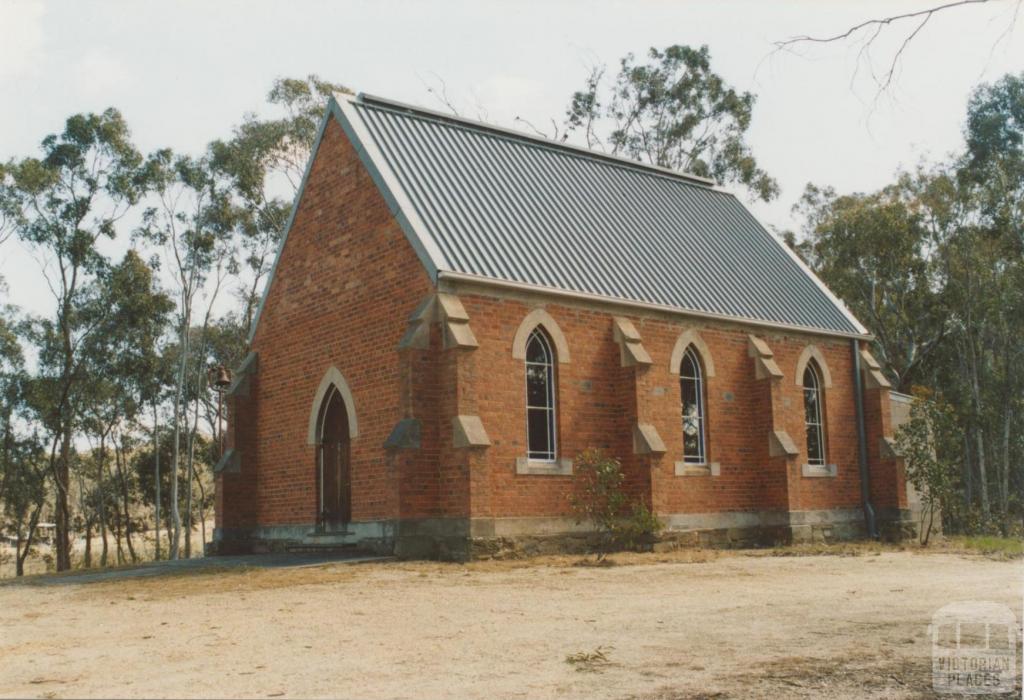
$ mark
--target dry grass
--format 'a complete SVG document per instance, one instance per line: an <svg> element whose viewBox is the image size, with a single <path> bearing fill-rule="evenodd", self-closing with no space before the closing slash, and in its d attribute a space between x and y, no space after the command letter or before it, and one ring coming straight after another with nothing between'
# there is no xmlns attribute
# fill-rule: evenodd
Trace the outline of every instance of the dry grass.
<svg viewBox="0 0 1024 700"><path fill-rule="evenodd" d="M607 647L599 646L590 652L581 651L567 655L565 661L579 672L597 672L612 664L608 655L613 647Z"/></svg>
<svg viewBox="0 0 1024 700"><path fill-rule="evenodd" d="M989 536L956 536L941 542L940 546L948 551L953 551L963 553L977 553L997 559L1018 559L1024 557L1024 541L1020 538Z"/></svg>

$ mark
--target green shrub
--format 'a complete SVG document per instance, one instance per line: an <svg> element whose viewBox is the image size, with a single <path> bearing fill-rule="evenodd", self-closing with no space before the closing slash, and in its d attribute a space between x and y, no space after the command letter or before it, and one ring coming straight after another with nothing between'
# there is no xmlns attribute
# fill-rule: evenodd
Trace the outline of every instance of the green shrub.
<svg viewBox="0 0 1024 700"><path fill-rule="evenodd" d="M574 479L577 488L570 502L579 522L589 522L599 534L601 555L616 547L632 547L646 538L652 537L662 529L662 524L642 499L631 498L625 491L621 462L597 449L587 449L574 459Z"/></svg>

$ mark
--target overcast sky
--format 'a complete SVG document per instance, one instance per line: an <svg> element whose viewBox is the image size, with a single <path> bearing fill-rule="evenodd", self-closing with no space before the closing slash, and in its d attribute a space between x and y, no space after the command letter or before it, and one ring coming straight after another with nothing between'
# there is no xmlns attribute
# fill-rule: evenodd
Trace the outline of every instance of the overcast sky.
<svg viewBox="0 0 1024 700"><path fill-rule="evenodd" d="M798 54L772 54L772 42L798 34L832 34L868 18L922 9L940 2L606 2L491 3L487 2L214 2L107 2L0 0L0 159L33 155L42 136L60 130L67 115L115 106L123 112L142 151L165 146L199 153L210 139L225 136L246 111L263 111L265 95L275 77L316 74L354 89L435 108L440 106L426 88L444 80L450 97L465 114L511 127L517 114L539 124L563 116L568 98L595 63L615 64L623 54L674 44L709 45L713 68L736 88L758 95L749 141L761 165L780 182L782 193L776 202L751 206L764 223L782 227L795 227L789 211L807 182L832 185L841 191L867 191L887 184L895 170L960 149L965 102L973 85L1024 70L1024 19L1012 27L1014 0L953 9L934 16L904 53L893 87L878 102L870 70L885 70L898 42L914 25L898 25L881 36L869 61L859 61L859 42L800 48ZM8 283L11 302L40 314L53 306L35 259L15 240L0 247L0 274Z"/></svg>

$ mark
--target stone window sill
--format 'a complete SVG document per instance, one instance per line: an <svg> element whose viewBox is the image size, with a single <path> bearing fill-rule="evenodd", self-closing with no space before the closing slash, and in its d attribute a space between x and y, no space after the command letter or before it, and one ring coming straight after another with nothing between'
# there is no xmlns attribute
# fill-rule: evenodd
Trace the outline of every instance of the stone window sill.
<svg viewBox="0 0 1024 700"><path fill-rule="evenodd" d="M837 468L836 464L818 465L802 464L802 476L811 478L818 477L837 477Z"/></svg>
<svg viewBox="0 0 1024 700"><path fill-rule="evenodd" d="M524 456L516 458L516 473L521 474L544 475L571 475L573 472L573 463L571 459L565 458L561 458L553 462L531 460Z"/></svg>
<svg viewBox="0 0 1024 700"><path fill-rule="evenodd" d="M675 463L675 476L720 476L720 463L715 462L703 464L699 464L679 461Z"/></svg>

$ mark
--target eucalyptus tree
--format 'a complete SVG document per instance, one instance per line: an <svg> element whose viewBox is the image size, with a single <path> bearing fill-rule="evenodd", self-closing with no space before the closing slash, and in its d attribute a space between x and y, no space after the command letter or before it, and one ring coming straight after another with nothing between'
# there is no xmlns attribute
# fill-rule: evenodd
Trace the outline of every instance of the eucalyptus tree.
<svg viewBox="0 0 1024 700"><path fill-rule="evenodd" d="M141 444L129 454L129 467L133 474L133 479L138 488L138 494L142 504L153 507L155 512L162 514L156 519L155 535L159 543L162 531L168 542L172 540L172 524L167 514L170 513L171 471L167 469L157 471L152 466L157 463L171 464L173 460L173 448L172 444L173 432L169 424L159 427L157 438L146 444Z"/></svg>
<svg viewBox="0 0 1024 700"><path fill-rule="evenodd" d="M174 359L168 352L168 345L163 338L158 338L156 343L149 367L143 374L146 380L140 388L140 399L148 408L151 421L150 434L152 446L152 476L155 487L155 496L151 501L154 507L155 558L159 560L162 556L160 531L162 522L163 500L161 490L163 479L161 472L161 419L169 391L174 384Z"/></svg>
<svg viewBox="0 0 1024 700"><path fill-rule="evenodd" d="M101 315L105 332L94 334L85 348L87 376L84 386L88 392L85 411L88 421L98 439L98 449L94 452L97 463L97 483L107 480L120 493L120 503L114 498L116 521L130 524L129 480L124 469L120 448L144 416L153 380L152 373L159 362L157 344L167 328L175 304L158 286L153 269L133 250L129 250L121 261L98 280L94 303L83 312ZM107 527L105 521L107 489L101 489L101 527ZM133 560L137 559L129 527L125 533L126 544ZM109 473L108 447L112 447L116 474Z"/></svg>
<svg viewBox="0 0 1024 700"><path fill-rule="evenodd" d="M39 336L40 372L53 394L47 422L53 437L50 462L56 493L56 562L58 570L70 568L70 544L69 475L78 405L76 391L83 378L81 348L102 324L82 319L83 290L108 264L97 245L100 239L116 237L116 224L139 199L145 188L141 156L132 143L127 125L118 110L109 109L101 114L78 114L67 119L63 132L43 138L40 158L29 157L6 165L5 185L0 191L0 210L8 212L13 232L36 252L41 262L43 275L55 302L54 315L44 320Z"/></svg>
<svg viewBox="0 0 1024 700"><path fill-rule="evenodd" d="M0 309L0 498L2 521L2 529L15 534L15 561L16 575L23 575L25 561L32 549L38 523L45 504L47 493L47 466L41 440L36 432L24 430L26 425L31 425L33 416L29 396L31 378L26 369L22 343L23 326L14 307L2 305Z"/></svg>
<svg viewBox="0 0 1024 700"><path fill-rule="evenodd" d="M900 174L897 183L874 193L839 195L833 188L808 185L794 211L804 219L803 240L795 248L875 335L874 347L895 387L904 392L925 379L930 369L929 363L948 333L949 316L941 290L941 268L935 254L936 242L947 238L952 222L946 222L938 232L929 223L941 215L930 213L928 200L920 195L923 176Z"/></svg>
<svg viewBox="0 0 1024 700"><path fill-rule="evenodd" d="M206 298L207 304L201 323L190 331L189 347L195 349L191 352L189 380L186 384L186 405L191 405L191 424L187 432L186 442L187 446L186 468L187 482L185 544L185 557L192 555L191 536L193 525L193 485L198 484L201 491L201 498L205 501L205 493L199 473L196 468L196 447L201 411L208 394L208 371L211 366L207 361L210 330L214 320L214 309L227 276L237 274L237 263L230 255L230 249L226 248L216 262ZM201 527L205 541L205 522L201 521Z"/></svg>
<svg viewBox="0 0 1024 700"><path fill-rule="evenodd" d="M26 377L23 352L19 335L19 327L15 309L7 305L0 305L0 432L0 459L2 459L3 471L0 475L0 501L4 500L9 473L7 468L9 451L12 447L15 439L15 418L24 409L24 382ZM6 291L1 282L0 291Z"/></svg>
<svg viewBox="0 0 1024 700"><path fill-rule="evenodd" d="M3 452L3 471L4 491L2 504L5 528L15 534L15 563L17 576L23 575L25 562L32 550L37 532L37 527L47 499L48 465L43 442L36 433L19 434L12 432L4 434L5 442Z"/></svg>
<svg viewBox="0 0 1024 700"><path fill-rule="evenodd" d="M1024 73L1006 76L992 84L981 85L973 92L968 105L965 135L967 149L959 163L958 180L975 216L949 251L950 289L960 300L962 309L959 340L965 351L966 383L970 390L974 456L980 477L980 492L983 511L987 516L990 506L988 467L996 464L996 489L1002 528L1008 527L1012 477L1024 489L1024 444L1019 437L1024 426L1024 344L1020 343L1024 332Z"/></svg>
<svg viewBox="0 0 1024 700"><path fill-rule="evenodd" d="M13 174L14 164L0 162L0 245L13 235L15 229L14 224L17 220L19 212L18 199L13 192L15 188Z"/></svg>
<svg viewBox="0 0 1024 700"><path fill-rule="evenodd" d="M186 391L189 374L193 319L198 296L212 278L218 290L225 275L232 271L233 236L237 221L237 211L232 204L230 194L211 170L207 159L176 155L165 148L147 157L145 168L157 203L144 211L142 224L136 233L140 238L163 249L165 263L174 282L177 308L176 315L177 361L172 413L173 449L170 508L173 528L169 554L172 559L178 559L182 523L179 502L179 476L181 469L181 430L187 419Z"/></svg>
<svg viewBox="0 0 1024 700"><path fill-rule="evenodd" d="M574 93L568 106L562 139L580 133L587 146L655 165L741 185L755 198L767 201L777 197L779 189L776 181L759 166L746 140L756 98L751 92L738 92L712 70L709 48L674 45L661 50L651 47L646 62L639 62L632 53L621 59L618 72L610 82L606 80L606 67L592 69L583 89Z"/></svg>
<svg viewBox="0 0 1024 700"><path fill-rule="evenodd" d="M960 473L951 488L962 496L965 509L947 502L945 512L953 528L1008 531L1024 510L1024 381L1024 304L1024 75L1011 75L975 89L967 109L964 152L941 163L897 176L896 182L876 193L840 195L827 188L809 186L796 210L805 217L805 239L795 247L876 336L876 346L898 388L906 392L920 386L953 417L943 423L950 434L933 441L936 463L959 465Z"/></svg>
<svg viewBox="0 0 1024 700"><path fill-rule="evenodd" d="M83 513L86 523L87 553L91 554L91 527L94 513L99 526L102 548L99 566L108 566L109 497L108 446L111 433L120 417L117 408L116 390L113 380L102 373L90 374L90 380L83 384L81 392L83 407L81 412L79 430L84 433L90 446L88 453L79 461L79 487L81 491ZM86 565L92 566L91 556L86 556ZM99 368L91 365L89 373L96 372ZM95 489L92 493L87 492L87 483ZM83 471L90 471L86 476Z"/></svg>

